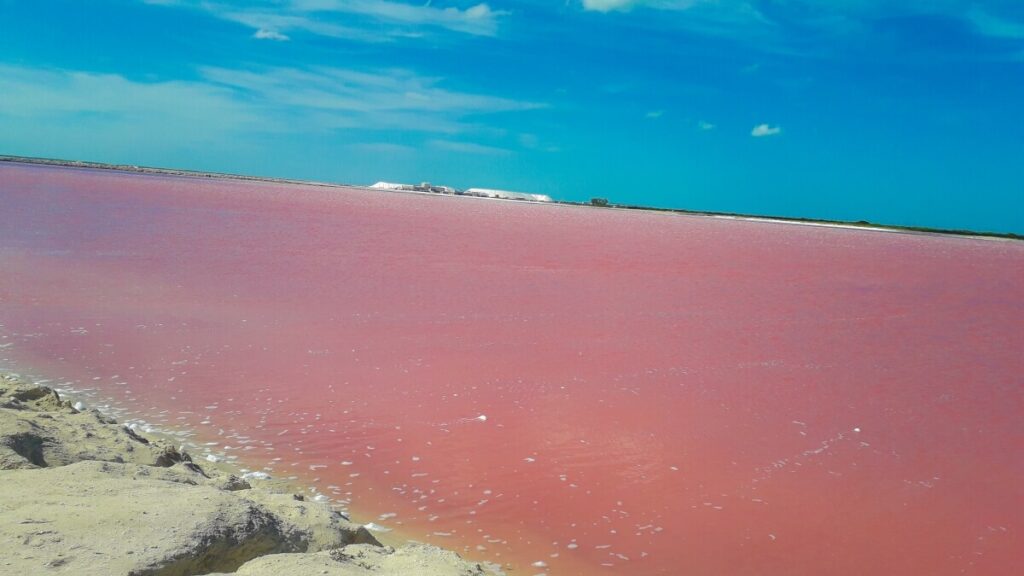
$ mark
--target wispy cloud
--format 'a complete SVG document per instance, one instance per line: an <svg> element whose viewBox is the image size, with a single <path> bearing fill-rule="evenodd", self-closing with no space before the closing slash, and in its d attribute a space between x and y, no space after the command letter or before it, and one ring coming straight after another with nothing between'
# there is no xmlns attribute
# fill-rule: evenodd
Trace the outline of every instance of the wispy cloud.
<svg viewBox="0 0 1024 576"><path fill-rule="evenodd" d="M518 137L518 141L521 147L530 150L534 150L546 152L560 152L561 148L556 145L542 141L536 134L528 133L521 133Z"/></svg>
<svg viewBox="0 0 1024 576"><path fill-rule="evenodd" d="M359 70L323 67L305 69L285 68L233 69L205 66L199 70L206 81L243 93L247 101L273 106L284 116L298 111L306 117L315 117L315 125L322 128L396 129L448 133L464 132L472 129L471 120L486 114L532 110L544 107L541 103L517 100L444 88L442 79L420 75L405 69Z"/></svg>
<svg viewBox="0 0 1024 576"><path fill-rule="evenodd" d="M1024 21L1020 22L998 16L984 10L978 6L974 6L968 13L968 18L976 31L981 34L990 37L1012 39L1024 39Z"/></svg>
<svg viewBox="0 0 1024 576"><path fill-rule="evenodd" d="M415 152L415 147L387 142L366 142L364 143L358 143L348 146L353 149L383 155L406 155Z"/></svg>
<svg viewBox="0 0 1024 576"><path fill-rule="evenodd" d="M1017 40L1024 39L1024 17L1019 0L837 0L833 1L805 0L579 0L582 10L612 15L647 10L671 12L675 14L645 20L646 24L655 27L668 27L708 36L722 37L772 53L797 54L819 54L835 51L841 40L849 40L852 46L863 46L866 37L875 34L892 34L893 29L884 25L896 19L921 18L938 18L961 23L964 29L982 37Z"/></svg>
<svg viewBox="0 0 1024 576"><path fill-rule="evenodd" d="M381 42L403 37L417 37L433 31L446 31L475 36L493 36L497 34L500 20L510 12L493 9L486 3L480 3L464 8L456 6L436 6L430 2L413 4L391 0L263 0L238 6L222 2L210 2L203 0L142 0L146 3L195 9L205 11L217 17L253 28L258 38L281 40L287 38L287 33L307 33L315 35L366 42Z"/></svg>
<svg viewBox="0 0 1024 576"><path fill-rule="evenodd" d="M253 38L278 41L286 41L290 39L288 36L276 31L263 28L259 28L253 35Z"/></svg>
<svg viewBox="0 0 1024 576"><path fill-rule="evenodd" d="M751 129L751 136L756 137L766 137L780 134L782 131L781 127L777 126L772 126L768 124L760 124Z"/></svg>
<svg viewBox="0 0 1024 576"><path fill-rule="evenodd" d="M618 10L628 10L635 2L635 0L583 0L582 4L585 10L589 10L601 12L606 12Z"/></svg>
<svg viewBox="0 0 1024 576"><path fill-rule="evenodd" d="M196 146L243 148L256 137L289 133L307 134L352 131L352 138L366 138L368 133L397 130L417 141L416 133L436 149L482 154L507 154L507 150L464 141L495 132L487 125L487 114L525 112L543 104L444 88L444 79L422 76L408 70L357 70L325 67L309 69L283 68L238 69L201 67L198 81L142 81L118 75L62 70L43 70L0 64L0 123L8 134L21 135L22 140L7 141L0 133L0 148L38 154L66 154L63 150L104 149L132 154L142 149L194 150ZM394 145L386 148L390 154L406 150ZM30 140L41 148L24 145Z"/></svg>
<svg viewBox="0 0 1024 576"><path fill-rule="evenodd" d="M379 21L414 26L432 26L474 35L493 36L497 31L499 18L508 14L508 11L492 10L487 3L480 3L464 9L456 7L436 7L430 2L415 4L384 0L295 0L292 4L292 9L303 13L336 13L366 16Z"/></svg>
<svg viewBox="0 0 1024 576"><path fill-rule="evenodd" d="M0 114L14 117L39 119L49 115L63 119L70 114L86 120L92 118L110 120L125 118L143 119L152 114L154 118L172 118L198 130L200 135L206 132L199 122L213 113L221 117L220 128L241 126L255 119L252 109L239 104L232 90L212 84L186 81L143 82L132 80L120 75L63 70L48 70L0 64Z"/></svg>
<svg viewBox="0 0 1024 576"><path fill-rule="evenodd" d="M664 115L664 110L654 110L646 113L644 118L651 119L658 119Z"/></svg>
<svg viewBox="0 0 1024 576"><path fill-rule="evenodd" d="M463 154L472 154L496 156L510 155L512 152L507 149L489 146L467 141L456 141L440 139L434 139L427 142L430 147L440 150Z"/></svg>
<svg viewBox="0 0 1024 576"><path fill-rule="evenodd" d="M601 12L623 11L627 11L635 7L644 6L656 9L669 10L680 10L688 8L703 1L705 2L710 0L582 0L582 5L585 10Z"/></svg>
<svg viewBox="0 0 1024 576"><path fill-rule="evenodd" d="M702 131L709 131L715 129L716 125L712 123L702 120L697 122L697 128Z"/></svg>
<svg viewBox="0 0 1024 576"><path fill-rule="evenodd" d="M640 13L649 10L672 12L664 17L641 19L631 19L633 25L675 29L704 36L729 38L745 44L757 45L766 50L779 51L785 39L781 37L776 22L765 16L758 7L757 0L743 1L697 0L581 0L580 5L584 11L613 15L634 12Z"/></svg>
<svg viewBox="0 0 1024 576"><path fill-rule="evenodd" d="M0 133L0 148L30 155L45 155L80 158L85 151L96 151L122 158L137 158L148 153L153 160L166 162L177 154L201 147L229 146L237 150L247 149L246 140L238 135L250 132L256 127L268 132L282 128L255 107L244 102L230 89L206 83L183 81L139 82L120 75L60 70L43 70L0 64L0 124L5 128Z"/></svg>
<svg viewBox="0 0 1024 576"><path fill-rule="evenodd" d="M385 42L393 40L393 35L376 33L372 31L300 15L256 10L230 10L208 7L219 18L246 26L257 31L256 33L273 34L285 36L284 32L303 32L320 36L364 42Z"/></svg>

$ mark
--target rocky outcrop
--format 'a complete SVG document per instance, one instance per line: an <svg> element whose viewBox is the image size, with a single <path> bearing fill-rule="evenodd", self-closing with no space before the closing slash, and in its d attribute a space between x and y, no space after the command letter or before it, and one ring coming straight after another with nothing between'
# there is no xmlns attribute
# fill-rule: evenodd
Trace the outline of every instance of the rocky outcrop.
<svg viewBox="0 0 1024 576"><path fill-rule="evenodd" d="M95 411L79 411L52 390L0 374L0 574L178 576L220 573L284 576L303 576L307 574L465 576L500 574L496 569L463 560L456 554L427 545L413 544L396 548L384 547L366 530L326 504L306 500L255 474L247 480L219 470L203 470L175 447L139 435Z"/></svg>
<svg viewBox="0 0 1024 576"><path fill-rule="evenodd" d="M430 545L413 543L398 548L363 545L350 545L345 548L312 554L279 554L261 557L245 564L234 573L239 576L368 576L391 575L422 576L488 576L500 574L496 567L484 564L467 562L454 553Z"/></svg>
<svg viewBox="0 0 1024 576"><path fill-rule="evenodd" d="M334 549L350 544L365 544L380 545L370 532L364 527L352 524L345 516L322 503L296 499L294 494L278 494L257 490L251 490L240 495L272 512L286 528L287 533L295 535L303 543L301 551L317 551Z"/></svg>
<svg viewBox="0 0 1024 576"><path fill-rule="evenodd" d="M107 575L113 574L168 575L200 574L216 570L232 571L249 560L268 553L302 550L305 543L268 510L232 494L201 485L191 472L106 462L85 461L61 467L2 471L0 477L5 496L0 503L0 532L6 540L21 544L5 551L2 572L32 574L48 571L58 574Z"/></svg>
<svg viewBox="0 0 1024 576"><path fill-rule="evenodd" d="M96 411L79 411L48 387L27 384L8 376L1 376L0 381L0 410L3 414L0 424L0 470L62 466L86 460L117 462L129 462L148 465L169 465L175 463L166 460L166 453L174 448L152 443Z"/></svg>

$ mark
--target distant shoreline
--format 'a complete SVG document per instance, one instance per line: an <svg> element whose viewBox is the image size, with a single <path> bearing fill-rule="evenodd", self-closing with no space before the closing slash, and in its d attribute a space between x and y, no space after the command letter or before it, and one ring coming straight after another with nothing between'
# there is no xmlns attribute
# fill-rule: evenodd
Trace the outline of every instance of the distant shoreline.
<svg viewBox="0 0 1024 576"><path fill-rule="evenodd" d="M768 223L839 228L856 230L978 239L1024 241L1024 234L881 224L865 221L848 221L733 213L610 203L606 206L596 206L586 202L576 202L561 200L555 200L538 204L585 207L605 210L609 209L651 212ZM140 174L232 180L313 186L332 188L348 188L371 189L368 185L348 184L212 172L83 161L0 155L0 162L48 166L107 170Z"/></svg>

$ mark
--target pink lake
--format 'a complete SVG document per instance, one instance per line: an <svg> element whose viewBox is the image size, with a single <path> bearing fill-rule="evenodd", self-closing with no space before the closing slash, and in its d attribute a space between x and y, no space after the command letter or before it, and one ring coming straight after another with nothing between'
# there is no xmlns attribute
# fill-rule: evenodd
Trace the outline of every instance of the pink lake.
<svg viewBox="0 0 1024 576"><path fill-rule="evenodd" d="M0 163L0 366L75 389L129 419L193 433L194 450L309 484L360 520L513 568L513 574L745 575L1023 574L1024 556L1024 243L325 187L148 175Z"/></svg>

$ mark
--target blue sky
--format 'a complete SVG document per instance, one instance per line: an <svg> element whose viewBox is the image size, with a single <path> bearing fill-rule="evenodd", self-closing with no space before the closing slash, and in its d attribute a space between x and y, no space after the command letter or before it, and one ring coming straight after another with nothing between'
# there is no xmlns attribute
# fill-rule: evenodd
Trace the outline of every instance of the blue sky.
<svg viewBox="0 0 1024 576"><path fill-rule="evenodd" d="M0 152L357 183L427 180L461 187L482 186L544 193L574 201L602 195L620 203L1024 233L1024 2L1013 0L518 0L404 2L399 0L269 0L253 2L178 0L0 1Z"/></svg>

